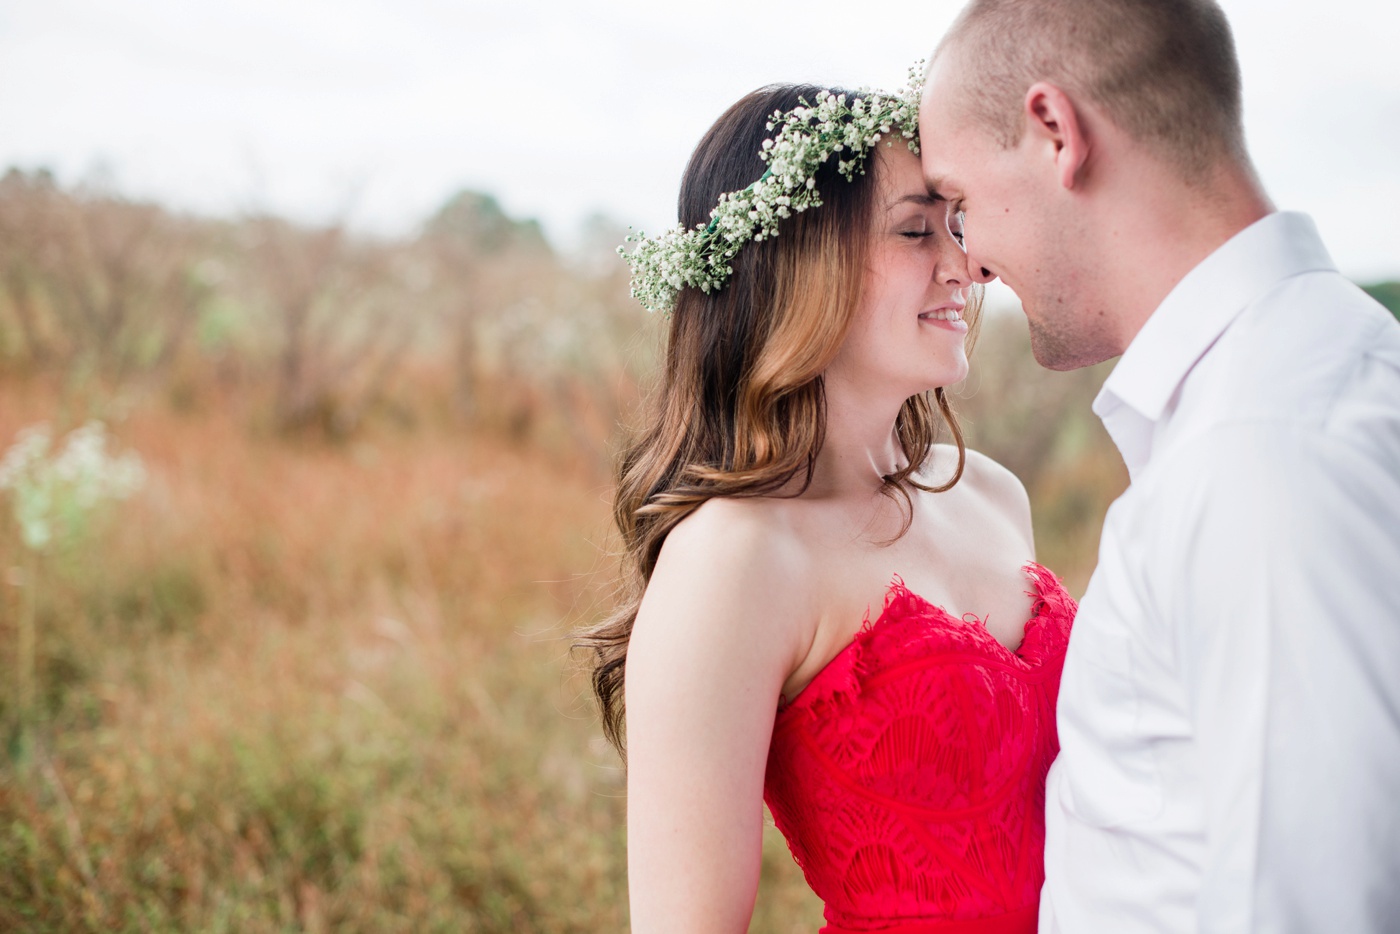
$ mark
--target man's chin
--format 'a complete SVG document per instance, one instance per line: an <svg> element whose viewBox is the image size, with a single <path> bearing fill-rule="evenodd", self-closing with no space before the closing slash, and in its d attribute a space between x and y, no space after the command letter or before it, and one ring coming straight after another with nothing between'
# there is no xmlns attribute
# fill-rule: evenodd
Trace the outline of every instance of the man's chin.
<svg viewBox="0 0 1400 934"><path fill-rule="evenodd" d="M1101 342L1093 340L1091 336L1077 336L1042 328L1032 321L1030 325L1030 339L1033 356L1039 365L1053 371L1068 371L1091 366L1117 355L1101 346Z"/></svg>
<svg viewBox="0 0 1400 934"><path fill-rule="evenodd" d="M1045 353L1033 347L1033 354L1038 364L1049 370L1062 372L1071 371L1089 365L1070 358Z"/></svg>

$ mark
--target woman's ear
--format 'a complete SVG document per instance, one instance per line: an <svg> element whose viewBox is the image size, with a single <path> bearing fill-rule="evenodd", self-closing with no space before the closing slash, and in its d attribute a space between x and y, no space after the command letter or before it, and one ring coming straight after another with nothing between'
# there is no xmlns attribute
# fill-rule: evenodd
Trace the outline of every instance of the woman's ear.
<svg viewBox="0 0 1400 934"><path fill-rule="evenodd" d="M1048 144L1046 150L1054 161L1054 169L1061 187L1072 190L1079 183L1088 157L1089 145L1086 126L1081 121L1079 112L1069 97L1057 86L1044 81L1033 84L1027 91L1024 101L1024 113L1027 134Z"/></svg>

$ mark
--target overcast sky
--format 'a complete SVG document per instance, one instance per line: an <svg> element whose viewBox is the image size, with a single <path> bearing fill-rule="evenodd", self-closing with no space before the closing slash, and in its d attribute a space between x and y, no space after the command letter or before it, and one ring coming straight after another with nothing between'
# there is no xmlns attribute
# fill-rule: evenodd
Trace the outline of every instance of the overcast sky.
<svg viewBox="0 0 1400 934"><path fill-rule="evenodd" d="M269 209L311 221L346 217L359 226L392 233L408 231L462 187L491 192L514 214L539 218L556 242L571 244L584 217L598 211L653 232L673 223L677 182L689 151L713 119L742 94L766 82L794 80L897 88L911 63L928 54L961 2L858 3L722 0L686 3L438 0L245 0L215 4L197 0L0 0L0 166L51 167L65 183L103 176L127 193L206 213ZM1373 0L1224 0L1242 57L1248 139L1266 185L1280 206L1312 212L1343 271L1359 279L1400 278L1400 5Z"/></svg>

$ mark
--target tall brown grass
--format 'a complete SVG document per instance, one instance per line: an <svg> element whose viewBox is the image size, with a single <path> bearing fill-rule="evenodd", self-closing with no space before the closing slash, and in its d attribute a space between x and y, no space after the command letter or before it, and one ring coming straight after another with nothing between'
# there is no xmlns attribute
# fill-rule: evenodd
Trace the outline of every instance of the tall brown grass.
<svg viewBox="0 0 1400 934"><path fill-rule="evenodd" d="M40 593L41 683L47 687L47 749L34 775L5 772L0 792L0 929L115 929L598 930L622 925L615 770L590 736L587 712L562 663L560 624L597 599L587 573L599 561L588 536L601 534L604 512L596 479L489 437L370 434L341 449L250 437L235 408L213 407L196 415L138 409L116 429L122 444L143 453L151 477L145 495L119 512L94 550L51 568ZM0 437L56 412L45 384L5 381ZM11 533L0 540L0 567L16 564L18 542Z"/></svg>
<svg viewBox="0 0 1400 934"><path fill-rule="evenodd" d="M139 496L115 508L87 542L43 558L37 578L22 575L21 544L7 514L0 515L0 719L8 724L16 613L25 587L37 596L42 719L36 756L0 755L0 931L612 931L626 928L623 776L567 652L569 629L600 616L611 597L609 450L655 363L657 325L633 307L615 261L571 262L478 198L459 199L412 239L373 242L335 228L309 230L278 220L198 221L101 193L64 191L31 173L0 184L38 230L0 219L0 447L37 420L67 429L96 416L145 461L150 480ZM1042 559L1082 590L1104 508L1125 480L1086 404L1097 374L1048 374L1032 365L1018 317L990 318L960 402L972 443L1014 467L1032 490ZM815 931L821 914L775 831L769 827L755 932ZM79 292L124 308L121 327L67 297ZM116 247L83 246L102 229Z"/></svg>

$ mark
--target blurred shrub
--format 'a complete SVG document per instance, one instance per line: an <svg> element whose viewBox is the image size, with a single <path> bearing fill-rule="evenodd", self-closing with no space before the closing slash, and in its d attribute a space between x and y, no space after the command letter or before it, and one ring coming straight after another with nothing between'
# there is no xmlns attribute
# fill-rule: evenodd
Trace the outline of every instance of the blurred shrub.
<svg viewBox="0 0 1400 934"><path fill-rule="evenodd" d="M266 215L245 220L236 231L241 263L235 267L247 302L268 339L261 348L254 368L271 370L275 422L282 430L315 427L334 437L352 433L370 407L381 399L416 338L423 319L424 275L401 245L353 236L340 225L308 230Z"/></svg>
<svg viewBox="0 0 1400 934"><path fill-rule="evenodd" d="M139 372L167 370L184 348L202 292L192 264L212 226L174 216L156 206L131 202L101 190L83 189L64 193L46 171L24 172L12 169L0 181L0 334L0 347L7 357L40 366L93 369L110 378L122 379Z"/></svg>
<svg viewBox="0 0 1400 934"><path fill-rule="evenodd" d="M1369 285L1361 286L1365 291L1400 318L1400 281L1387 281Z"/></svg>
<svg viewBox="0 0 1400 934"><path fill-rule="evenodd" d="M414 237L392 240L357 234L340 222L313 228L263 214L230 221L182 217L93 188L61 189L47 172L11 170L0 182L0 361L33 371L60 373L71 383L94 376L107 389L153 378L165 382L176 407L196 410L214 375L220 385L260 396L252 415L282 430L348 438L376 413L410 425L441 412L515 438L582 452L596 465L606 461L606 442L653 359L634 338L644 313L628 297L624 268L610 248L600 263L594 241L622 239L617 225L595 218L582 263L555 254L534 221L513 219L489 196L467 191L451 197Z"/></svg>

